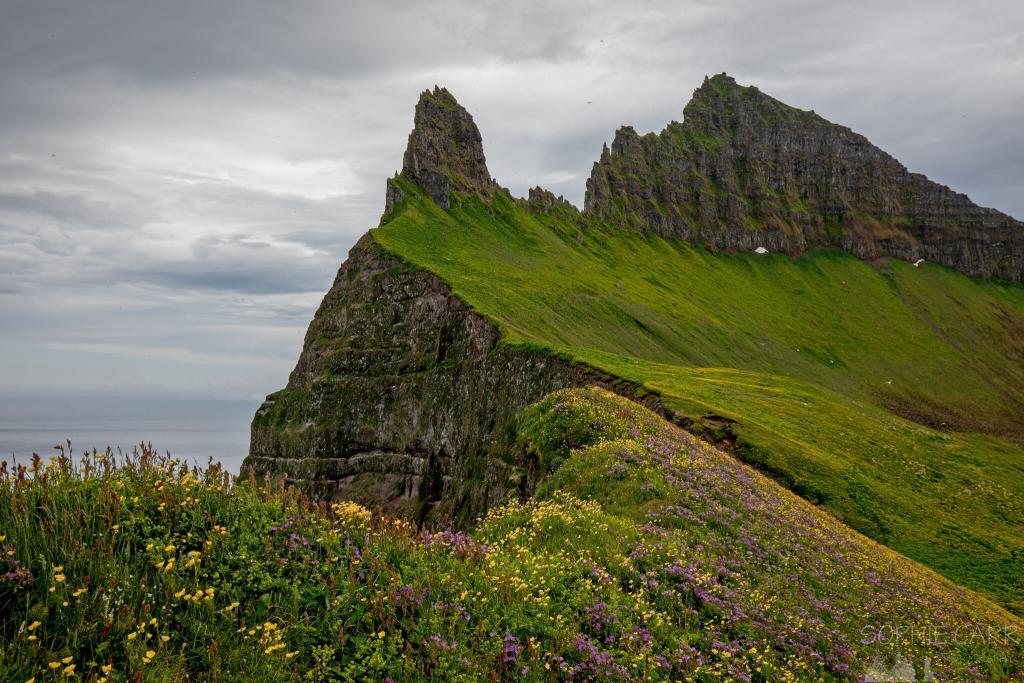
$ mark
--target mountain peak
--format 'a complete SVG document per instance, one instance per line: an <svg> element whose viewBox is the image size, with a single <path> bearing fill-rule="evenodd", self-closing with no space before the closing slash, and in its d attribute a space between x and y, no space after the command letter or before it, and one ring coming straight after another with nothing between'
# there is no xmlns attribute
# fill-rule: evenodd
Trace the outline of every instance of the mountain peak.
<svg viewBox="0 0 1024 683"><path fill-rule="evenodd" d="M694 90L691 100L684 107L684 120L690 127L703 129L724 128L734 129L738 118L745 118L744 114L759 116L763 110L772 108L776 105L785 106L759 91L756 87L740 85L734 78L723 72L712 76L706 76L701 86Z"/></svg>
<svg viewBox="0 0 1024 683"><path fill-rule="evenodd" d="M734 78L725 72L710 76L705 76L702 87L710 87L720 91L725 88L737 88L741 87Z"/></svg>
<svg viewBox="0 0 1024 683"><path fill-rule="evenodd" d="M495 186L486 165L480 132L471 116L447 89L435 86L433 90L423 90L415 109L414 124L404 156L401 175L417 184L442 208L450 208L450 195L452 191L475 192L489 196ZM392 193L389 185L389 204Z"/></svg>
<svg viewBox="0 0 1024 683"><path fill-rule="evenodd" d="M705 76L701 85L693 93L693 99L700 100L728 99L749 90L756 91L752 86L742 86L732 77L723 72L710 76Z"/></svg>
<svg viewBox="0 0 1024 683"><path fill-rule="evenodd" d="M701 243L713 250L753 251L758 248L795 255L817 246L839 247L871 261L885 255L916 263L923 258L975 276L1024 281L1024 225L1002 213L975 205L968 198L909 170L866 138L815 113L787 105L752 86L741 85L726 73L706 77L684 109L682 122L672 122L659 134L640 137L627 125L617 130L609 153L606 147L587 182L584 211L606 221Z"/></svg>

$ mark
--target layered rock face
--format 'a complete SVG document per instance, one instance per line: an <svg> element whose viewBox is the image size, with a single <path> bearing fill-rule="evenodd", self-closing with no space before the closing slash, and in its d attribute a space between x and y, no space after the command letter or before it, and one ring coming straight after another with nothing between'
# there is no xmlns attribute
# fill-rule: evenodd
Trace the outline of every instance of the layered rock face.
<svg viewBox="0 0 1024 683"><path fill-rule="evenodd" d="M526 463L514 456L512 419L523 408L556 388L598 384L630 394L633 386L544 353L501 346L498 329L452 295L447 285L431 273L406 266L366 236L354 246L309 328L300 358L285 389L268 397L253 420L250 453L243 467L253 466L257 472L276 474L324 496L352 499L411 517L446 523L464 523L493 504L528 487Z"/></svg>
<svg viewBox="0 0 1024 683"><path fill-rule="evenodd" d="M585 212L605 221L702 243L713 250L752 250L760 247L796 255L813 246L837 246L868 260L885 255L907 260L922 258L983 278L999 277L1019 282L1024 276L1024 225L1000 212L975 205L968 198L907 169L862 136L809 112L794 109L723 74L705 80L684 110L683 123L671 122L660 134L638 135L630 126L619 129L610 150L606 146L587 183Z"/></svg>

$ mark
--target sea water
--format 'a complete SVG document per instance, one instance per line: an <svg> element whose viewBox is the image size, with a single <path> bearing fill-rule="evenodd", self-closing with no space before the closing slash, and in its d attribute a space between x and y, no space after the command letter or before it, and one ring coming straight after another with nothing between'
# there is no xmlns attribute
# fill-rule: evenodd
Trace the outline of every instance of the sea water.
<svg viewBox="0 0 1024 683"><path fill-rule="evenodd" d="M230 472L237 473L249 446L249 425L260 401L192 400L92 396L73 398L30 398L0 397L0 459L28 463L34 451L44 458L59 452L53 446L59 443L67 446L68 438L76 455L87 449L120 448L127 452L144 440L162 453L168 451L177 458L205 466L210 458L221 463Z"/></svg>

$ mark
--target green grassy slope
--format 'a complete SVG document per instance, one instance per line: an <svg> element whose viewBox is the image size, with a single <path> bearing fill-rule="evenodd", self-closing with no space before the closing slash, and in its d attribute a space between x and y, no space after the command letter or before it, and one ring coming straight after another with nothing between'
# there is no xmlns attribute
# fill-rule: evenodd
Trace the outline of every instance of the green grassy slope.
<svg viewBox="0 0 1024 683"><path fill-rule="evenodd" d="M714 256L683 243L582 225L574 211L557 207L546 214L526 211L522 204L501 193L491 204L468 197L448 213L422 197L405 200L373 235L395 254L444 278L463 299L499 324L508 343L541 345L646 384L664 395L666 404L700 423L707 414L730 418L744 456L862 532L925 563L960 583L989 593L1019 612L1024 610L1024 510L1016 494L1024 489L1024 316L1024 287L976 281L945 268L887 261L871 265L841 252L817 251L795 260L775 255Z"/></svg>
<svg viewBox="0 0 1024 683"><path fill-rule="evenodd" d="M29 472L0 463L0 681L383 681L858 681L876 660L890 667L897 657L943 681L1013 680L1024 671L1019 618L862 536L750 469L626 399L593 388L556 391L522 413L518 438L550 471L532 502L509 502L490 511L471 533L418 530L404 521L377 517L355 503L317 504L294 492L229 477L215 467L203 472L148 451L117 466L111 454L36 464Z"/></svg>

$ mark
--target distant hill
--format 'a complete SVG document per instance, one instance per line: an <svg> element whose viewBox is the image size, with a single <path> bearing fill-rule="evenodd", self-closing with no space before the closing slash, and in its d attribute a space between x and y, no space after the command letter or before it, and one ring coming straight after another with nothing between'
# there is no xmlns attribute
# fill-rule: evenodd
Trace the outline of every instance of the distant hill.
<svg viewBox="0 0 1024 683"><path fill-rule="evenodd" d="M722 77L708 78L685 109L684 120L643 138L624 128L594 166L583 212L539 187L520 200L501 188L487 172L480 134L468 113L443 88L422 93L401 174L388 181L382 225L356 244L310 326L300 360L285 389L270 396L254 420L249 464L332 496L351 497L429 522L470 525L475 515L511 495L528 494L543 478L514 439L518 410L561 387L597 384L652 407L685 428L720 445L870 537L1024 613L1024 447L1024 289L1020 284L1024 233L1019 222L916 175L854 133Z"/></svg>

